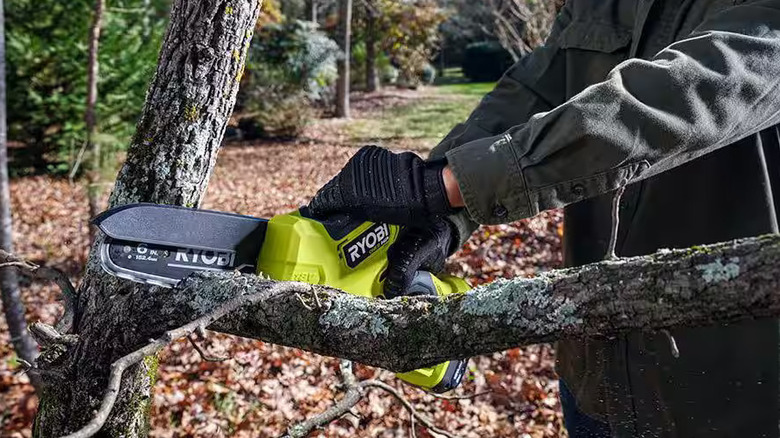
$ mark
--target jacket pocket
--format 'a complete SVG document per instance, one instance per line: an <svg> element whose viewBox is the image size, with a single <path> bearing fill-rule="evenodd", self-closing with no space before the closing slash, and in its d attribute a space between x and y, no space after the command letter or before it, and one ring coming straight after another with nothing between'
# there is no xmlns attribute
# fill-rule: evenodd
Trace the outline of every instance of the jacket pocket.
<svg viewBox="0 0 780 438"><path fill-rule="evenodd" d="M558 44L565 58L566 74L566 99L570 98L592 84L604 81L611 70L617 65L629 57L631 38L631 29L614 23L596 20L576 20L563 30L558 40Z"/></svg>
<svg viewBox="0 0 780 438"><path fill-rule="evenodd" d="M631 40L631 29L618 26L610 23L587 21L574 21L561 33L559 44L562 49L578 49L608 53L613 53L623 49L627 48Z"/></svg>

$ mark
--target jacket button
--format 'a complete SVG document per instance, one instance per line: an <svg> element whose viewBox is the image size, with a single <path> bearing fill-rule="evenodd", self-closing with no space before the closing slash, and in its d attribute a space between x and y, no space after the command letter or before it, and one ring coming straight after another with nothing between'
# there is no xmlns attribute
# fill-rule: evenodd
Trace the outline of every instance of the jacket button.
<svg viewBox="0 0 780 438"><path fill-rule="evenodd" d="M493 214L496 218L503 219L507 217L508 215L508 211L504 206L500 204L496 204L493 210Z"/></svg>
<svg viewBox="0 0 780 438"><path fill-rule="evenodd" d="M583 185L579 183L576 183L572 185L571 189L571 193L577 197L583 197L585 193L585 189Z"/></svg>

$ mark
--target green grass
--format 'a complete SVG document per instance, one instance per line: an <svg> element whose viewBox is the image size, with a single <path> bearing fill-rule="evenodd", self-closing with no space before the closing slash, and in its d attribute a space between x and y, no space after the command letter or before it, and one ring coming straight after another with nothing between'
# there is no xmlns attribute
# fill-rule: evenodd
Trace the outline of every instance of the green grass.
<svg viewBox="0 0 780 438"><path fill-rule="evenodd" d="M456 95L467 96L471 97L476 95L480 98L492 90L496 83L464 83L447 85L443 85L436 88L439 92Z"/></svg>
<svg viewBox="0 0 780 438"><path fill-rule="evenodd" d="M362 144L375 142L390 147L397 147L413 149L428 149L433 147L456 125L464 121L480 101L493 87L494 83L463 83L437 86L426 90L424 96L407 105L392 108L375 114L372 118L355 120L348 128L351 137Z"/></svg>

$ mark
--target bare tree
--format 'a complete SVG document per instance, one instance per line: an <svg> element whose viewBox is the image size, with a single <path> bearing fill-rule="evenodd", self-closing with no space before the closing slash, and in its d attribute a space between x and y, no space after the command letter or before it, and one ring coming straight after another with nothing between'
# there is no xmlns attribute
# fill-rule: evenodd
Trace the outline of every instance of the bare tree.
<svg viewBox="0 0 780 438"><path fill-rule="evenodd" d="M342 118L350 118L350 84L351 78L350 69L351 45L352 0L339 0L339 44L342 52L342 56L338 62L337 98L336 105L336 116Z"/></svg>
<svg viewBox="0 0 780 438"><path fill-rule="evenodd" d="M318 21L318 0L308 0L307 5L310 12L310 21L317 23Z"/></svg>
<svg viewBox="0 0 780 438"><path fill-rule="evenodd" d="M87 97L85 114L86 136L86 149L90 151L91 163L88 175L88 197L90 216L93 217L100 212L101 184L102 160L100 144L95 137L97 132L96 107L98 95L99 61L99 43L105 6L105 0L95 0L92 21L89 32L87 74ZM93 241L97 230L91 227Z"/></svg>
<svg viewBox="0 0 780 438"><path fill-rule="evenodd" d="M13 252L13 233L7 151L5 56L5 36L4 1L0 0L0 248L9 252ZM3 267L0 263L0 294L6 320L14 349L18 357L23 360L32 363L38 355L38 349L33 339L27 331L24 306L22 300L17 273L11 267ZM37 380L32 383L37 384Z"/></svg>
<svg viewBox="0 0 780 438"><path fill-rule="evenodd" d="M377 28L377 18L378 12L374 0L364 0L365 8L366 35L365 39L366 49L366 58L365 62L366 78L366 91L371 92L377 91L379 87L379 79L377 69L377 39L378 35Z"/></svg>
<svg viewBox="0 0 780 438"><path fill-rule="evenodd" d="M494 31L502 46L512 55L513 59L517 61L524 55L528 53L535 47L543 43L549 33L556 14L560 6L558 0L487 0L494 18Z"/></svg>

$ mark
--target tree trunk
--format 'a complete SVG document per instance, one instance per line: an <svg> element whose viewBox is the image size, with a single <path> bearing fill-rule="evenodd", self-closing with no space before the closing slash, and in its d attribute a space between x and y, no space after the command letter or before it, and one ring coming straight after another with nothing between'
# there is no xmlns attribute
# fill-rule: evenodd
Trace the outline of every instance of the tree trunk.
<svg viewBox="0 0 780 438"><path fill-rule="evenodd" d="M317 23L318 21L318 1L316 0L309 0L308 3L310 14L310 21Z"/></svg>
<svg viewBox="0 0 780 438"><path fill-rule="evenodd" d="M96 128L96 107L98 91L99 62L98 58L100 33L102 28L103 14L105 7L105 0L95 0L92 21L89 34L88 49L87 80L87 97L85 114L86 136L86 147L90 152L91 162L88 173L88 197L90 217L95 217L101 210L100 205L101 191L101 175L102 167L100 143L95 140ZM97 231L96 227L92 226L89 231L94 242Z"/></svg>
<svg viewBox="0 0 780 438"><path fill-rule="evenodd" d="M366 63L366 90L369 92L374 92L378 90L379 86L379 81L377 69L377 37L376 26L377 12L375 4L373 0L366 0Z"/></svg>
<svg viewBox="0 0 780 438"><path fill-rule="evenodd" d="M342 118L350 118L350 84L351 34L352 0L339 0L339 42L343 56L338 62L337 98L336 107L336 116Z"/></svg>
<svg viewBox="0 0 780 438"><path fill-rule="evenodd" d="M195 207L199 205L215 162L227 122L234 105L252 34L260 9L258 0L175 0L171 7L171 18L162 47L156 72L149 89L144 109L110 200L111 207L134 202L148 202ZM46 382L34 428L36 437L56 437L76 430L88 423L103 396L111 362L144 344L154 335L154 327L168 320L168 316L160 313L153 298L159 289L130 283L106 275L99 266L97 250L102 240L100 236L93 245L84 277L76 298L73 327L70 332L79 337L75 346L46 349L39 360L39 366L51 376L62 375L62 380L51 377ZM133 438L146 436L148 429L148 414L152 386L156 377L156 358L149 357L125 373L117 403L99 436Z"/></svg>
<svg viewBox="0 0 780 438"><path fill-rule="evenodd" d="M8 170L7 145L5 59L4 1L0 0L0 246L4 251L13 252L13 241L9 175ZM24 306L22 300L16 271L12 268L0 268L0 293L6 321L13 346L17 356L33 364L38 354L37 345L27 330Z"/></svg>

